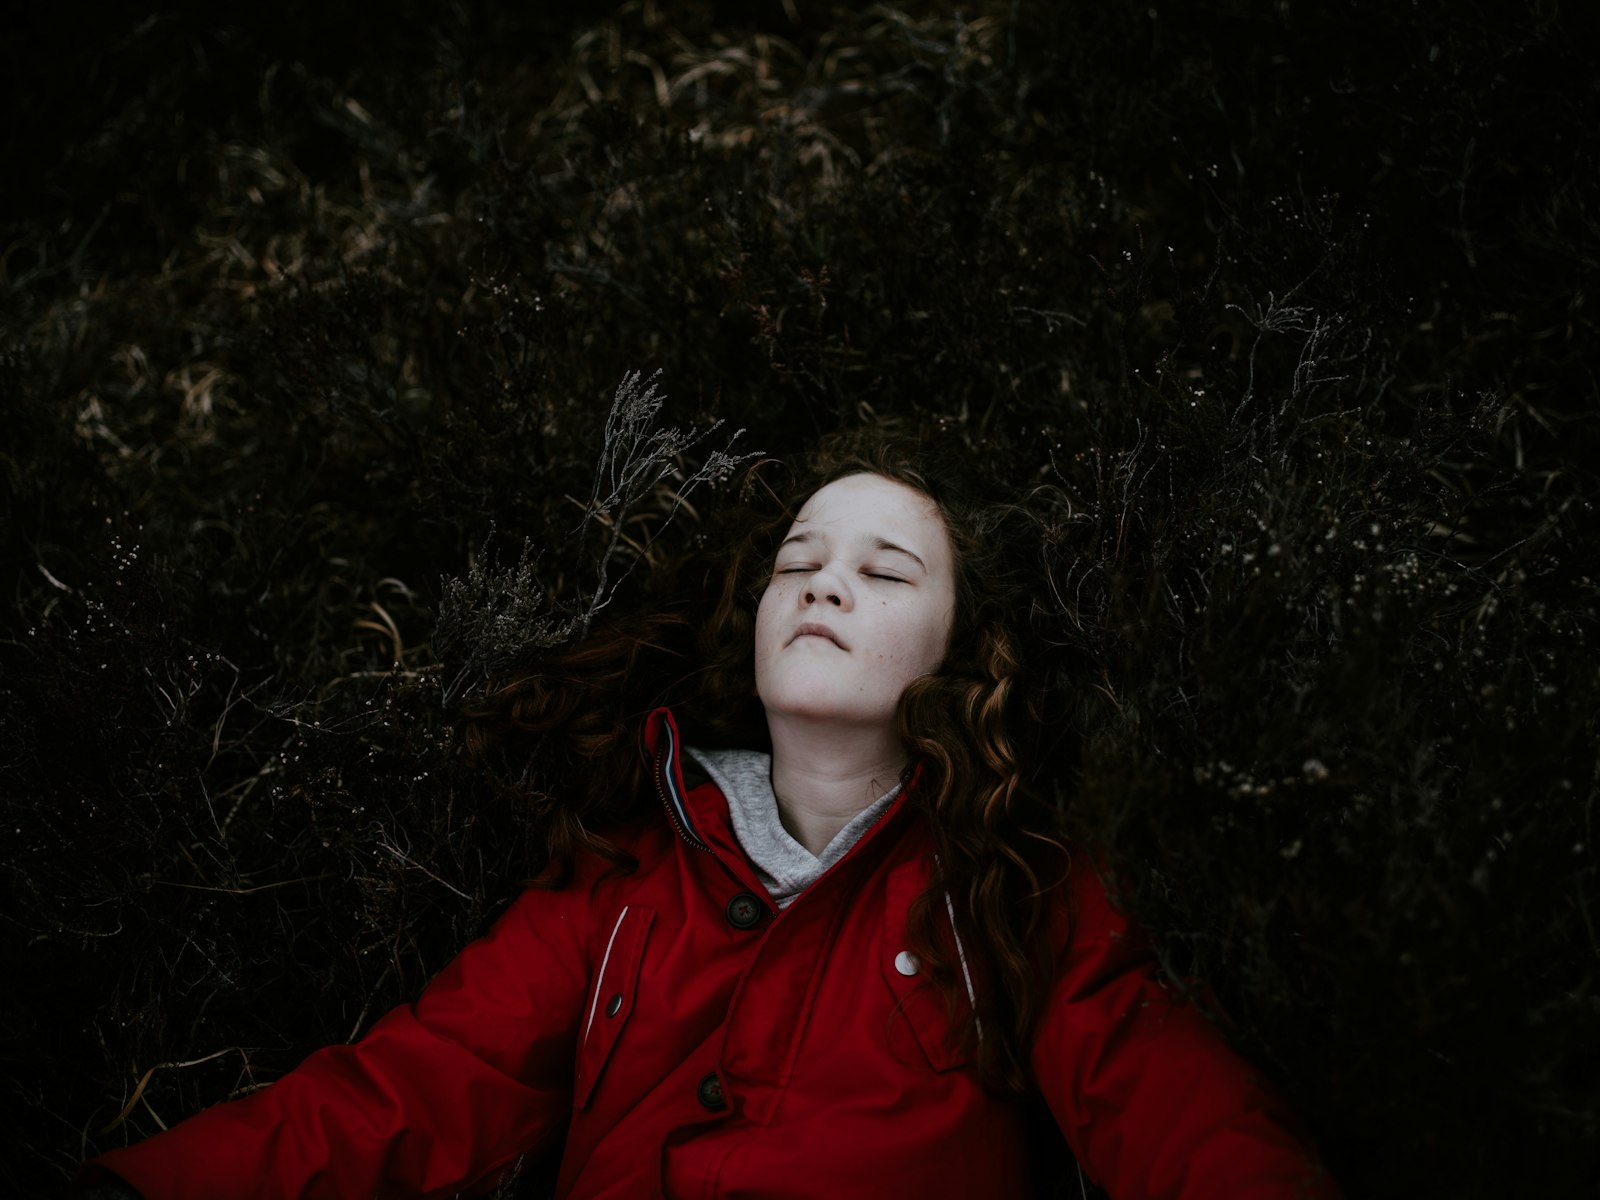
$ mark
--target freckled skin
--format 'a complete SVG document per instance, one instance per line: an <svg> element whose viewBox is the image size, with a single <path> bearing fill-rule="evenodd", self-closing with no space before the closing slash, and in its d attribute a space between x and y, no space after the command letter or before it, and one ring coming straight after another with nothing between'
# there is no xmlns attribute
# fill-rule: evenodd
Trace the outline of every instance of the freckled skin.
<svg viewBox="0 0 1600 1200"><path fill-rule="evenodd" d="M803 507L778 553L757 613L755 663L757 690L771 720L781 716L891 729L898 699L910 681L937 668L947 651L954 610L954 557L944 523L932 501L914 489L876 475L860 474L833 481L814 494ZM836 634L843 647L821 636L794 636L807 623L823 625Z"/></svg>

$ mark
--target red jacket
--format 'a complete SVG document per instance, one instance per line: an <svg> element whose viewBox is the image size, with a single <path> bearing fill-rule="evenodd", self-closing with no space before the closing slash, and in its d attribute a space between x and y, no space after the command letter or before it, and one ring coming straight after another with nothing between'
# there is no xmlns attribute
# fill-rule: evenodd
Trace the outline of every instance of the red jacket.
<svg viewBox="0 0 1600 1200"><path fill-rule="evenodd" d="M567 889L526 891L489 933L452 960L415 1003L390 1012L357 1044L323 1048L270 1088L203 1112L166 1133L98 1159L152 1200L287 1196L445 1196L487 1187L526 1156L562 1155L558 1197L741 1197L1024 1196L1033 1188L1019 1102L988 1096L948 1043L946 1007L904 951L906 911L927 880L932 845L924 821L900 798L839 863L781 913L771 904L734 837L724 797L710 781L685 786L676 725L662 709L645 730L668 819L626 840L640 867L627 875L584 860ZM1085 1170L1116 1199L1259 1200L1337 1194L1275 1099L1193 1008L1158 983L1136 931L1109 904L1092 871L1078 867L1063 890L1068 943L1032 1052L1040 1092Z"/></svg>

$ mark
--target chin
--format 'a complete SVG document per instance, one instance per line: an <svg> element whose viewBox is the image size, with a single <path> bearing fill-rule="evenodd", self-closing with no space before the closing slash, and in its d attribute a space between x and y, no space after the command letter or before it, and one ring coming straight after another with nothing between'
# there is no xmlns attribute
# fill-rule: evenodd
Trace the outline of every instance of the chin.
<svg viewBox="0 0 1600 1200"><path fill-rule="evenodd" d="M861 704L860 697L845 698L834 695L806 692L798 694L780 693L769 698L763 695L762 702L769 717L780 715L795 718L819 721L849 722L855 725L891 725L895 719L893 709L886 713Z"/></svg>
<svg viewBox="0 0 1600 1200"><path fill-rule="evenodd" d="M810 692L798 692L793 689L781 689L761 695L762 702L768 714L813 718L820 718L841 713L842 707L835 698Z"/></svg>

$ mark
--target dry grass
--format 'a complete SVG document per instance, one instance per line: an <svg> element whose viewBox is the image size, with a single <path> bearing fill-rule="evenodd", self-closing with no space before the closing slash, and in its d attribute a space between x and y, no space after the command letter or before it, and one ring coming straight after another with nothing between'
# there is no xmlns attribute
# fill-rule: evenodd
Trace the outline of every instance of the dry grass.
<svg viewBox="0 0 1600 1200"><path fill-rule="evenodd" d="M1292 1094L1357 1195L1567 1193L1594 1175L1597 1138L1595 628L1593 266L1599 260L1587 64L1557 16L1382 6L1244 17L1225 6L811 6L794 0L716 21L708 8L633 2L586 26L463 5L370 29L330 9L318 38L183 15L50 41L10 73L58 113L62 135L16 126L0 268L0 482L7 601L0 678L5 943L21 980L6 1044L12 1191L56 1189L80 1157L265 1081L414 992L501 907L536 861L527 827L457 769L446 697L646 593L647 565L709 529L732 502L716 421L775 454L874 413L950 431L997 477L1059 489L1041 575L1041 627L1069 751L1048 776L1082 829L1109 847L1173 971L1205 973L1232 1012L1241 1045ZM615 490L601 460L619 378L661 368L670 406L637 414L634 484Z"/></svg>

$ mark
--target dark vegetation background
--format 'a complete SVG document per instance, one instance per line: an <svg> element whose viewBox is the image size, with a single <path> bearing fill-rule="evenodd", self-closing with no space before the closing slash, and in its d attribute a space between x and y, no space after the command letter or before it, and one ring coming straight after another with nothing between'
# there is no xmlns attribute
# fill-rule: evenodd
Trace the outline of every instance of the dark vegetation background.
<svg viewBox="0 0 1600 1200"><path fill-rule="evenodd" d="M57 1192L80 1159L280 1075L318 1044L356 1036L482 930L538 863L518 818L454 765L450 702L590 608L604 560L619 607L643 593L627 562L701 537L738 492L711 480L666 524L680 482L717 450L786 452L868 412L938 422L996 475L1063 489L1044 543L1067 763L1049 783L1120 864L1171 968L1207 978L1233 1017L1237 1043L1293 1097L1352 1196L1591 1196L1600 1177L1600 940L1596 933L1596 267L1600 252L1595 45L1575 6L1536 2L854 5L768 1L727 5L636 3L570 20L537 5L395 3L381 23L356 4L296 4L230 17L191 2L117 15L69 3L5 17L1 293L0 935L7 976L0 1054L0 1188L13 1195ZM641 488L607 508L594 491L608 405L626 370L660 371L665 395ZM718 418L728 425L663 461Z"/></svg>

